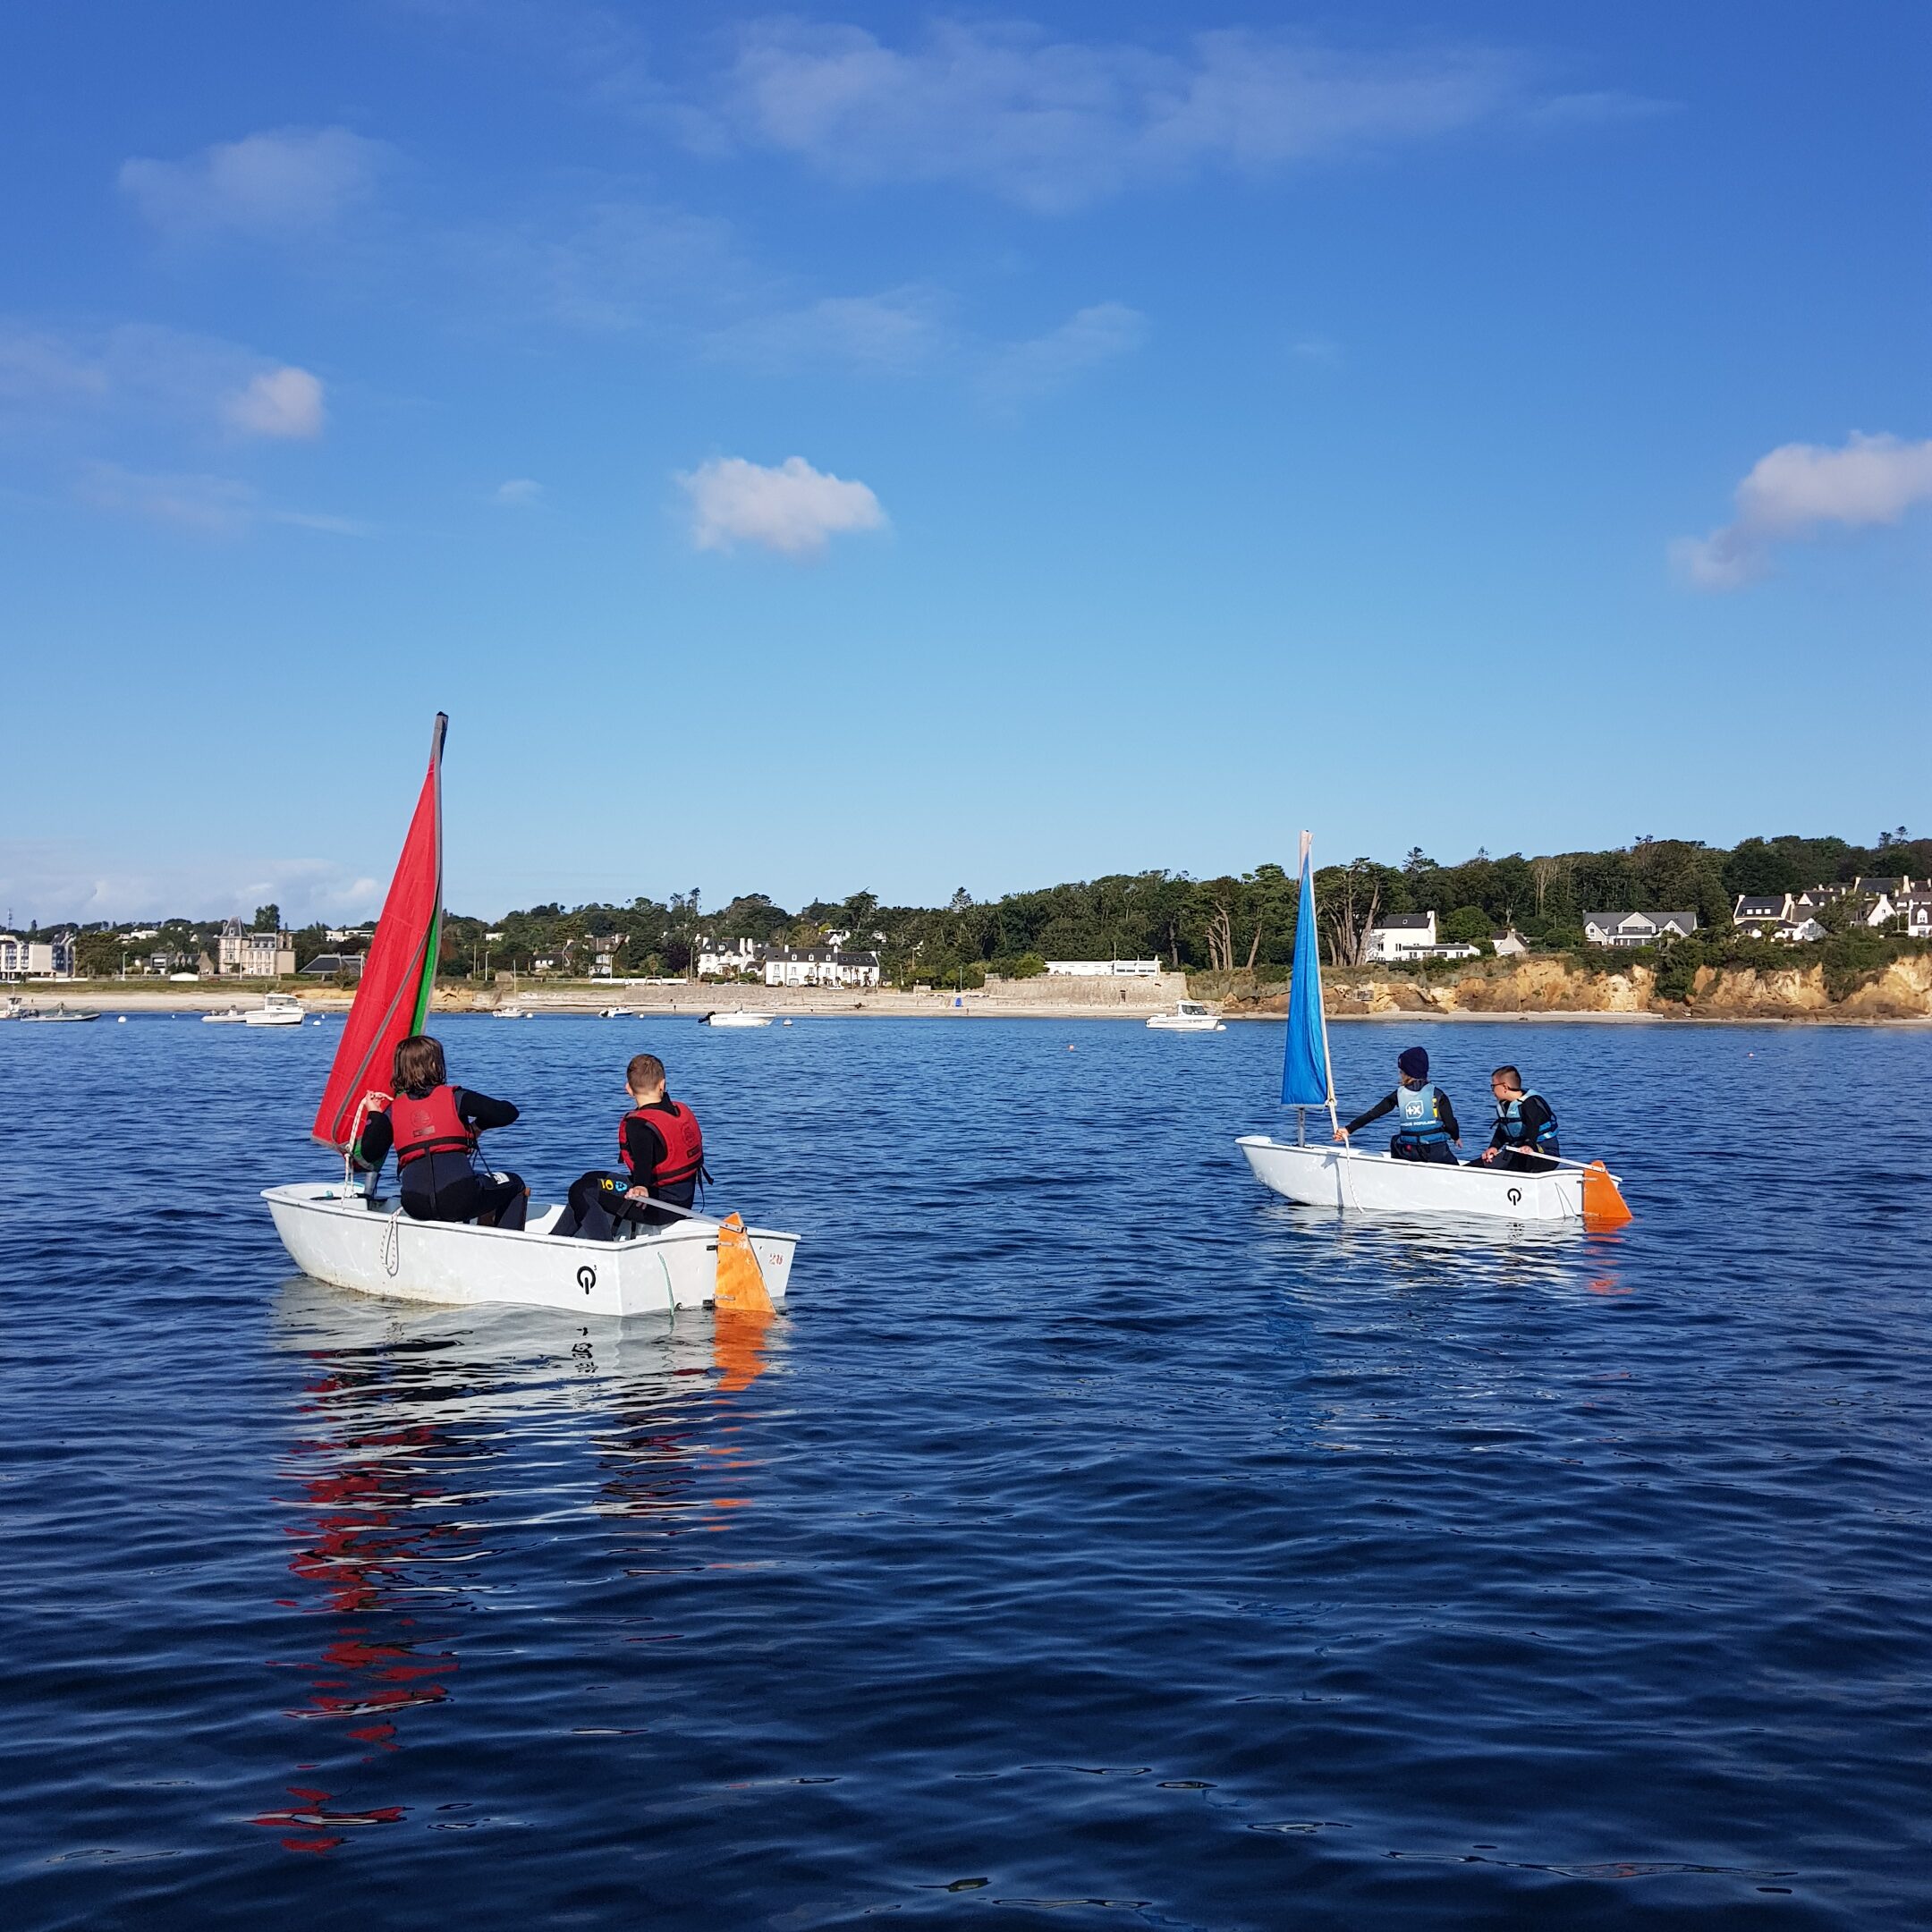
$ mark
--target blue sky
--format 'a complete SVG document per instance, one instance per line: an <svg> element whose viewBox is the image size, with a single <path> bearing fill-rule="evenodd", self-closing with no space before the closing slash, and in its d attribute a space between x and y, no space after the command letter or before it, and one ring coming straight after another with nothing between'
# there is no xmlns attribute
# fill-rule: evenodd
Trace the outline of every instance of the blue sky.
<svg viewBox="0 0 1932 1932"><path fill-rule="evenodd" d="M1656 835L1922 827L1932 468L1927 359L1932 15L1894 4L1263 8L1058 4L1028 11L596 7L568 0L359 0L284 5L99 4L0 15L0 677L13 778L0 824L0 910L21 920L253 908L346 918L380 898L436 708L448 709L448 898L462 911L687 889L924 901L1158 865L1208 875L1290 856L1304 823L1325 856L1578 848Z"/></svg>

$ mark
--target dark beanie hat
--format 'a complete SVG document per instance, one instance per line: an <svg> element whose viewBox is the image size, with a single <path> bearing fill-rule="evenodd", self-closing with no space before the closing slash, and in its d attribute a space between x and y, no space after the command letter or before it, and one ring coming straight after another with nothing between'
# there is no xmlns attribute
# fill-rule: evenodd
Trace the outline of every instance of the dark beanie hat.
<svg viewBox="0 0 1932 1932"><path fill-rule="evenodd" d="M1428 1072L1428 1057L1426 1050L1419 1046L1411 1046L1398 1055L1398 1068L1402 1074L1416 1080L1426 1079Z"/></svg>

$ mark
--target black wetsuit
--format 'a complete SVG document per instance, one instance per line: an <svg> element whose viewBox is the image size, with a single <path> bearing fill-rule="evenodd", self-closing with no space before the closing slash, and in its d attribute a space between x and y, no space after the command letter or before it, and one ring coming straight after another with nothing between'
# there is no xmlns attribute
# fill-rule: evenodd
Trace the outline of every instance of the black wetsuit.
<svg viewBox="0 0 1932 1932"><path fill-rule="evenodd" d="M644 1188L674 1206L690 1208L696 1196L697 1176L667 1184L658 1183L657 1168L667 1154L667 1144L649 1122L649 1114L666 1105L661 1101L627 1115L623 1123L623 1142L630 1159L630 1171L592 1170L580 1176L569 1190L567 1211L554 1232L594 1240L612 1240L622 1222L631 1221L648 1226L663 1225L681 1217L623 1198L632 1187Z"/></svg>
<svg viewBox="0 0 1932 1932"><path fill-rule="evenodd" d="M470 1152L448 1148L426 1154L399 1168L399 1192L403 1210L413 1219L464 1222L474 1220L505 1228L523 1227L528 1192L521 1177L512 1173L499 1180L493 1173L479 1169ZM465 1125L477 1131L510 1125L520 1117L517 1106L468 1089L456 1089L457 1113ZM378 1170L394 1146L394 1129L387 1111L377 1111L366 1120L356 1151L358 1165Z"/></svg>
<svg viewBox="0 0 1932 1932"><path fill-rule="evenodd" d="M1459 1125L1448 1096L1437 1086L1436 1118L1446 1132L1447 1139L1430 1147L1412 1148L1401 1132L1392 1139L1390 1152L1394 1157L1455 1164L1455 1156L1449 1143L1461 1140ZM1346 1131L1352 1137L1360 1129L1396 1109L1398 1096L1394 1090L1346 1125Z"/></svg>

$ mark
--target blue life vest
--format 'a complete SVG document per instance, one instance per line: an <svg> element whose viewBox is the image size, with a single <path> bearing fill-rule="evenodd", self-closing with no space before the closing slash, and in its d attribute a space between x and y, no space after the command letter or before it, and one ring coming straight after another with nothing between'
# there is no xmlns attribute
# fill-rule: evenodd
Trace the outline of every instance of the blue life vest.
<svg viewBox="0 0 1932 1932"><path fill-rule="evenodd" d="M1507 1143L1513 1147L1522 1146L1526 1142L1527 1130L1521 1113L1521 1100L1543 1097L1529 1089L1519 1099L1497 1103L1499 1123ZM1539 1148L1557 1144L1556 1123L1553 1113L1537 1128L1533 1141L1534 1148Z"/></svg>
<svg viewBox="0 0 1932 1932"><path fill-rule="evenodd" d="M1437 1089L1432 1083L1417 1089L1398 1085L1395 1096L1399 1123L1397 1131L1402 1138L1422 1144L1445 1143L1449 1139L1447 1131L1438 1117Z"/></svg>

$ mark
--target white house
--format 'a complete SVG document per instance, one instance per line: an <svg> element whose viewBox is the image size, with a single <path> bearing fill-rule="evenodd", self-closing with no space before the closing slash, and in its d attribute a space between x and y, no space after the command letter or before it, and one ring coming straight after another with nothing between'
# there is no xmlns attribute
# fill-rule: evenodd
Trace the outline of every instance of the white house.
<svg viewBox="0 0 1932 1932"><path fill-rule="evenodd" d="M1625 948L1649 945L1678 937L1686 937L1698 929L1699 920L1694 911L1683 911L1654 913L1610 911L1585 912L1583 920L1586 940L1594 945Z"/></svg>
<svg viewBox="0 0 1932 1932"><path fill-rule="evenodd" d="M1430 911L1420 913L1387 913L1369 932L1365 956L1368 961L1398 962L1428 959L1462 959L1479 956L1479 947L1465 942L1444 942L1438 937L1436 912Z"/></svg>
<svg viewBox="0 0 1932 1932"><path fill-rule="evenodd" d="M1854 919L1875 929L1892 922L1897 916L1897 901L1912 894L1913 883L1910 877L1861 877L1850 882L1839 881L1820 884L1793 898L1793 917L1820 911L1829 905L1849 902Z"/></svg>
<svg viewBox="0 0 1932 1932"><path fill-rule="evenodd" d="M258 932L245 929L238 917L226 921L218 938L217 970L222 977L275 978L294 973L293 933L290 931Z"/></svg>
<svg viewBox="0 0 1932 1932"><path fill-rule="evenodd" d="M1148 960L1066 961L1048 961L1045 968L1048 975L1085 978L1140 978L1157 977L1162 970L1160 960L1157 957Z"/></svg>
<svg viewBox="0 0 1932 1932"><path fill-rule="evenodd" d="M852 987L877 987L880 982L879 957L876 952L846 952L832 946L763 947L764 974L767 986L810 986Z"/></svg>
<svg viewBox="0 0 1932 1932"><path fill-rule="evenodd" d="M1902 892L1893 902L1898 929L1905 936L1920 939L1932 938L1932 889L1914 892Z"/></svg>
<svg viewBox="0 0 1932 1932"><path fill-rule="evenodd" d="M1510 957L1524 955L1529 950L1528 944L1520 934L1513 928L1499 935L1492 936L1492 949L1497 957Z"/></svg>
<svg viewBox="0 0 1932 1932"><path fill-rule="evenodd" d="M45 940L0 934L0 981L16 981L31 979L49 979L72 977L75 967L72 937L60 935Z"/></svg>
<svg viewBox="0 0 1932 1932"><path fill-rule="evenodd" d="M1794 901L1792 893L1775 894L1751 895L1741 894L1736 898L1733 912L1733 923L1741 934L1754 937L1770 936L1781 927L1792 922Z"/></svg>
<svg viewBox="0 0 1932 1932"><path fill-rule="evenodd" d="M698 979L728 977L763 970L769 948L744 936L726 939L700 936L696 943L696 972Z"/></svg>

